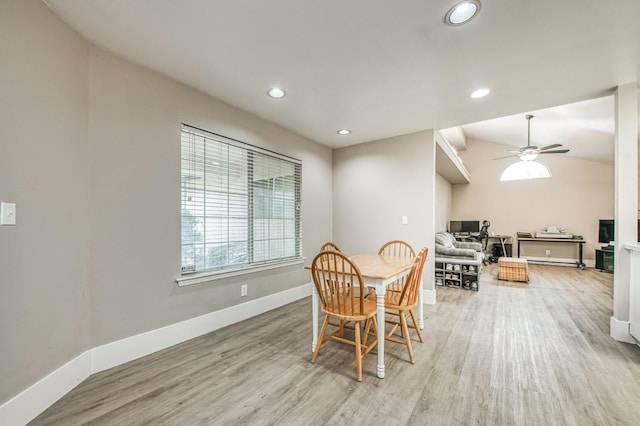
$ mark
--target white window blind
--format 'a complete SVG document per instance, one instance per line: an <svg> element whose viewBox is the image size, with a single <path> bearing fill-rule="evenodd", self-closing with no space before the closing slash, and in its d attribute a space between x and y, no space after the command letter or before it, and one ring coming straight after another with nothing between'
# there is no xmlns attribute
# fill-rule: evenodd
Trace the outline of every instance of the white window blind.
<svg viewBox="0 0 640 426"><path fill-rule="evenodd" d="M266 264L290 261L301 257L301 229L300 212L301 162L297 160L193 127L183 125L181 135L181 195L182 239L182 274L202 271L223 272Z"/></svg>

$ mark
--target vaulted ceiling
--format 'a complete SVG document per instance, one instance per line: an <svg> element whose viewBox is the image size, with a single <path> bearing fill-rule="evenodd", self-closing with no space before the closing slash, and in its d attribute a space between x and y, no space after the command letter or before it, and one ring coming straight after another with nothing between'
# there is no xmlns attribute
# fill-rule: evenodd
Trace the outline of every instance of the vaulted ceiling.
<svg viewBox="0 0 640 426"><path fill-rule="evenodd" d="M316 0L45 0L52 10L90 42L125 59L160 72L226 102L326 145L335 148L432 128L441 129L460 125L469 137L524 147L526 140L525 112L538 115L532 123L532 137L540 138L540 145L552 143L575 144L570 153L588 158L606 155L601 144L612 144L613 101L610 96L617 85L640 81L640 0L560 0L484 0L479 15L465 26L447 26L442 19L456 1ZM288 96L277 100L267 97L267 88L275 86L285 88ZM481 87L491 88L491 93L482 99L470 99L470 92ZM486 121L511 116L499 126ZM344 127L353 131L344 137L335 132ZM549 108L577 103L574 107Z"/></svg>

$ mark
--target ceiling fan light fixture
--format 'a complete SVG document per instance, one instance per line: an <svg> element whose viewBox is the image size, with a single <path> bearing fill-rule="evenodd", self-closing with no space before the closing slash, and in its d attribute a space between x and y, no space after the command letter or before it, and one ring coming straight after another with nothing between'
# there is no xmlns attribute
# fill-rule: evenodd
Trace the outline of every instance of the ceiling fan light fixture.
<svg viewBox="0 0 640 426"><path fill-rule="evenodd" d="M453 26L463 25L475 17L479 12L481 8L480 0L464 0L454 5L447 13L444 20L446 24Z"/></svg>
<svg viewBox="0 0 640 426"><path fill-rule="evenodd" d="M536 152L529 152L531 153L526 153L520 156L520 160L525 161L530 161L534 160L538 157L538 153Z"/></svg>
<svg viewBox="0 0 640 426"><path fill-rule="evenodd" d="M551 173L548 167L544 164L538 161L532 160L527 161L519 161L508 166L503 172L500 178L500 182L519 180L525 180L552 177Z"/></svg>

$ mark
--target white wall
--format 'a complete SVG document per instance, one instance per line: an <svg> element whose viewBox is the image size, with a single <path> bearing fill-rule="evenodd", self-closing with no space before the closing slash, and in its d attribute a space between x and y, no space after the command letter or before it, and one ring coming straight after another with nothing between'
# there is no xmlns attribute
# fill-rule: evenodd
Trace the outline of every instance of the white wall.
<svg viewBox="0 0 640 426"><path fill-rule="evenodd" d="M631 282L631 263L630 252L624 248L624 244L633 244L637 243L638 191L638 145L640 141L640 136L638 115L640 98L637 81L617 87L615 99L616 111L616 130L614 154L616 167L615 172L615 239L616 243L615 254L614 299L614 314L611 319L611 335L618 340L633 342L630 336L624 336L629 330L628 325L629 317ZM622 324L622 340L617 330Z"/></svg>
<svg viewBox="0 0 640 426"><path fill-rule="evenodd" d="M552 178L523 181L499 182L503 170L516 159L492 160L504 154L504 150L512 147L473 139L468 141L467 150L460 154L473 179L469 185L453 185L453 218L488 219L491 223L490 232L515 236L518 231L534 232L552 225L566 227L569 232L581 235L586 239L584 259L595 259L595 249L601 246L598 242L598 218L613 218L614 204L614 165L583 160L564 155L548 155L539 157L551 170ZM575 244L545 246L540 243L533 245L522 246L524 256L545 257L545 249L551 249L551 258L571 259L577 257L577 249Z"/></svg>

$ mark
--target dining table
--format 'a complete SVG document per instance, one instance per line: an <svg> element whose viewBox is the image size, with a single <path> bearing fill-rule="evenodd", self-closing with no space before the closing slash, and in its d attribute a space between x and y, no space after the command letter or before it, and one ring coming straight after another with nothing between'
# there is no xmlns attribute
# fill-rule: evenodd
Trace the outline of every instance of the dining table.
<svg viewBox="0 0 640 426"><path fill-rule="evenodd" d="M387 286L407 275L416 257L394 256L375 254L357 254L348 258L358 267L364 280L364 285L375 289L377 300L376 312L378 325L377 338L377 375L380 379L385 377L384 347L385 339L385 295ZM315 349L318 341L319 309L319 297L314 284L312 290L312 353ZM418 313L419 328L424 329L423 310L423 294L421 281L419 294ZM311 269L311 265L306 265L305 269Z"/></svg>

